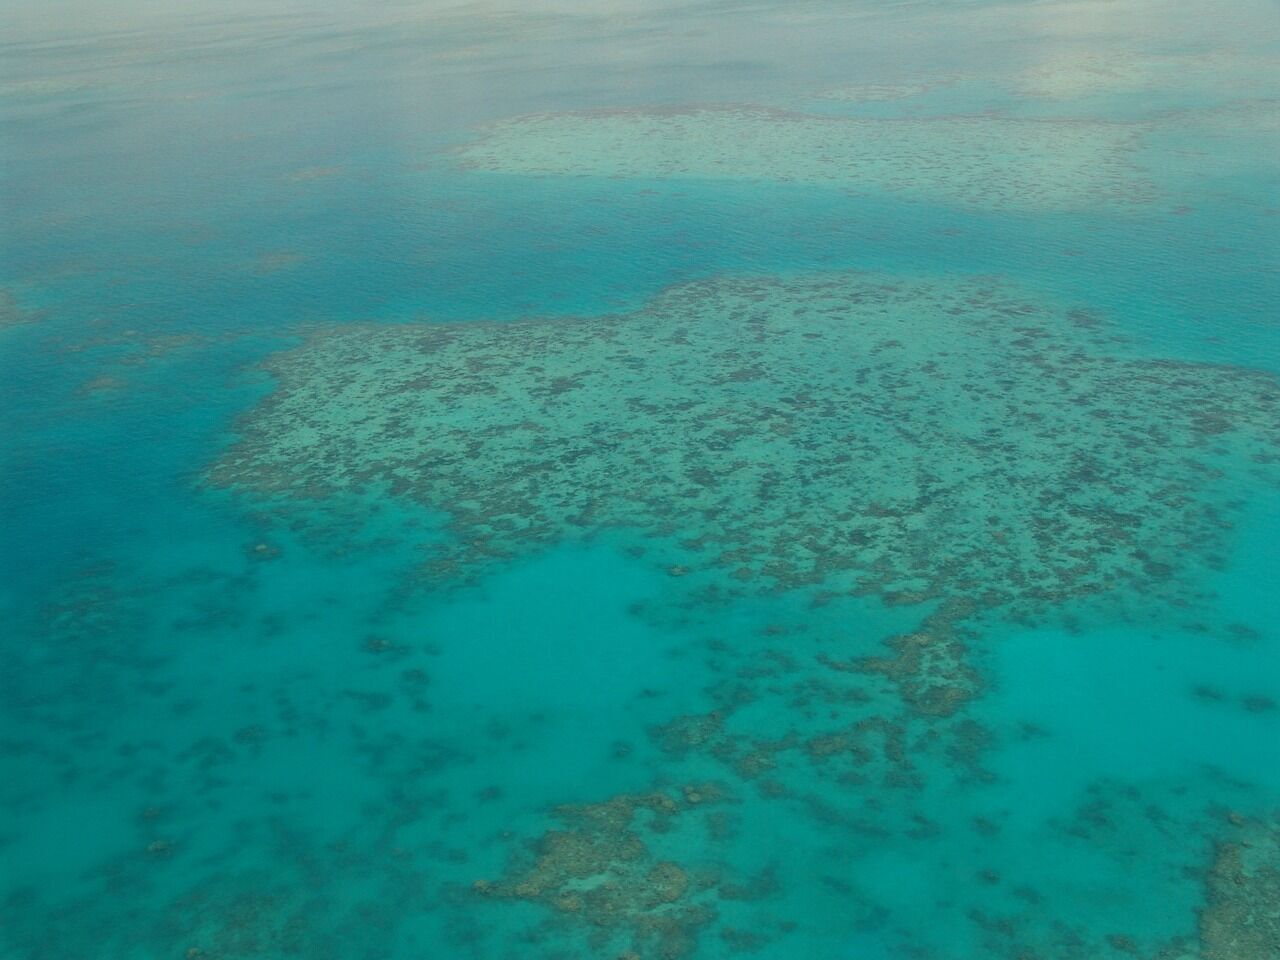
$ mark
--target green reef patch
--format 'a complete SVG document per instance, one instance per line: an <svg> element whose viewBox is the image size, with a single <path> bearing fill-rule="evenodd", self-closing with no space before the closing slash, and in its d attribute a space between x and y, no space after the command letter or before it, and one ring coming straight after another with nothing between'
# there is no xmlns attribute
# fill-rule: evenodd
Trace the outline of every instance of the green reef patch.
<svg viewBox="0 0 1280 960"><path fill-rule="evenodd" d="M919 628L881 645L828 650L829 673L860 672L888 679L918 713L948 716L976 693L981 681L967 665L972 622L988 610L1027 620L1080 598L1135 596L1148 606L1184 608L1197 602L1195 571L1222 562L1234 510L1253 483L1274 484L1280 445L1280 387L1268 373L1152 359L1117 341L1096 315L1051 305L995 280L922 281L837 273L781 279L723 278L674 287L638 313L585 319L527 320L507 324L373 325L324 330L269 363L279 388L241 423L239 439L209 471L208 482L261 495L320 503L338 492L385 491L451 516L453 537L424 561L424 574L437 583L469 579L485 565L616 527L680 546L672 576L706 574L709 598L806 592L817 603L870 594L892 606L920 605Z"/></svg>
<svg viewBox="0 0 1280 960"><path fill-rule="evenodd" d="M1183 957L1237 923L1221 911L1258 909L1214 879L1232 866L1192 868L1210 853L1203 802L1170 796L1188 830L1138 878L1168 909L1144 921L1105 878L1131 876L1132 837L1169 830L1141 791L1120 796L1104 816L1086 791L1079 820L1018 826L998 800L999 752L1054 736L1032 725L990 721L974 701L993 685L992 654L1012 631L1042 624L1077 630L1077 618L1155 622L1225 645L1244 643L1213 615L1212 579L1231 553L1234 523L1280 480L1280 383L1264 371L1155 358L1113 331L1103 315L1053 302L1001 279L830 274L718 278L676 286L632 314L490 323L367 324L317 330L266 364L277 388L241 421L236 440L206 472L205 482L248 499L255 510L315 526L331 507L339 530L352 500L387 496L448 518L448 535L422 547L414 585L436 592L479 582L506 563L590 538L615 539L670 578L671 597L635 610L645 621L696 630L708 685L616 753L651 758L627 790L591 792L492 838L498 857L449 881L448 910L502 909L536 943L580 943L589 954L646 960L783 950L823 935L796 919L819 908L890 945L963 942L992 956ZM1065 880L1021 852L1030 843L1091 854ZM1086 925L1074 913L1077 896L1111 897L1117 908ZM800 852L784 863L761 858L752 838L782 830L773 842ZM880 871L957 895L917 904L912 883L879 882ZM925 937L909 919L921 909L937 928ZM725 610L762 611L727 629ZM982 903L997 890L998 913Z"/></svg>
<svg viewBox="0 0 1280 960"><path fill-rule="evenodd" d="M736 886L712 867L689 871L673 859L661 859L656 850L672 847L679 855L689 842L680 822L692 810L723 802L722 790L714 784L686 785L677 797L661 792L643 795L621 795L600 803L568 806L556 810L564 828L546 831L501 881L476 880L472 890L486 897L518 899L542 904L559 915L576 918L587 927L592 951L614 947L614 955L629 958L648 956L674 960L691 954L703 929L717 917L716 901L735 896Z"/></svg>
<svg viewBox="0 0 1280 960"><path fill-rule="evenodd" d="M882 193L968 208L1043 211L1124 208L1153 201L1156 190L1131 158L1144 128L1089 119L1022 119L990 115L925 118L868 118L821 116L757 107L712 107L543 114L496 123L458 153L464 167L528 175L576 175L631 178L686 178L765 181L836 187L856 193Z"/></svg>
<svg viewBox="0 0 1280 960"><path fill-rule="evenodd" d="M1280 816L1265 818L1246 818L1238 814L1229 814L1230 834L1217 843L1207 879L1208 901L1199 921L1204 960L1261 960L1277 956L1280 951Z"/></svg>

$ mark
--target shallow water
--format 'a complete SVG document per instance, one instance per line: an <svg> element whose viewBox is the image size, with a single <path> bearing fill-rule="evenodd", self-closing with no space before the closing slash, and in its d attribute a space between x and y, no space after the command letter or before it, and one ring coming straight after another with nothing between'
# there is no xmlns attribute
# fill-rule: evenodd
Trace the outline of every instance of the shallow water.
<svg viewBox="0 0 1280 960"><path fill-rule="evenodd" d="M100 6L63 0L0 11L0 389L7 427L0 439L0 571L0 956L19 958L716 958L1246 960L1280 957L1280 567L1280 271L1280 24L1273 4L1236 0L1205 9L1166 2L367 4Z"/></svg>

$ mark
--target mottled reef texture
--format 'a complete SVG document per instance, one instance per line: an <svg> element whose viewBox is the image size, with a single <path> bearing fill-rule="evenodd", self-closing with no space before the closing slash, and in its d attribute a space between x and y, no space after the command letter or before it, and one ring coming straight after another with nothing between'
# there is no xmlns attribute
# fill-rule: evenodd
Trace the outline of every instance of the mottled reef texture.
<svg viewBox="0 0 1280 960"><path fill-rule="evenodd" d="M597 951L622 942L628 948L623 957L651 956L671 960L689 955L702 928L715 919L718 899L742 898L742 888L731 883L714 868L689 869L655 851L663 846L680 852L681 838L673 830L692 809L720 804L725 797L717 784L686 785L678 794L621 795L601 803L567 806L555 811L564 826L541 835L525 855L516 858L507 877L497 882L478 880L473 889L485 897L525 899L581 921L592 931L589 941Z"/></svg>
<svg viewBox="0 0 1280 960"><path fill-rule="evenodd" d="M1231 835L1217 845L1208 878L1208 900L1200 920L1200 935L1204 960L1269 960L1280 955L1280 817L1258 820L1232 816Z"/></svg>
<svg viewBox="0 0 1280 960"><path fill-rule="evenodd" d="M649 731L675 784L706 775L871 845L886 833L925 839L935 829L920 809L933 770L971 782L989 778L982 761L993 735L963 709L983 688L979 654L990 618L1038 619L1078 604L1127 598L1164 610L1196 607L1206 571L1225 555L1234 510L1261 485L1274 486L1280 454L1280 385L1259 371L1151 359L1110 333L1103 317L1062 308L995 280L923 281L848 274L784 278L723 278L676 287L632 315L490 324L372 325L323 330L269 363L278 389L242 422L239 439L210 470L209 481L270 501L316 506L348 492L383 491L450 515L453 537L435 547L422 572L435 585L468 581L493 563L612 527L647 533L697 602L794 594L828 606L875 597L915 627L887 638L854 621L830 631L808 623L762 626L759 636L718 639L707 650L722 681L708 693L708 712L679 716ZM711 929L732 938L718 918L725 895L704 847L668 841L684 822L724 827L718 789L664 790L559 810L562 825L514 852L507 873L477 885L473 898L536 903L595 943L645 958L690 956ZM1023 925L986 932L1007 956L1019 956ZM1027 902L1026 930L1049 925L1044 908ZM1125 953L1099 944L1094 956Z"/></svg>
<svg viewBox="0 0 1280 960"><path fill-rule="evenodd" d="M1131 157L1145 127L1086 119L1022 119L993 116L877 119L800 114L761 107L708 107L659 110L624 110L536 115L498 123L458 153L465 167L520 174L776 181L836 187L859 192L885 192L904 197L986 209L1069 210L1150 202L1156 192Z"/></svg>
<svg viewBox="0 0 1280 960"><path fill-rule="evenodd" d="M984 608L1034 613L1066 600L1120 589L1174 603L1186 601L1183 572L1219 557L1242 473L1273 482L1280 450L1280 388L1273 377L1249 370L1163 361L1123 353L1094 315L1056 309L986 279L943 284L830 275L785 280L723 279L675 287L640 313L583 320L532 320L506 324L375 326L327 330L270 363L279 388L241 424L241 438L210 471L213 483L315 501L335 492L378 488L450 513L457 539L430 564L439 578L468 576L481 564L611 526L682 540L696 567L725 572L737 592L817 591L829 595L874 593L895 604L939 602L920 634L897 639L889 656L861 665L901 680L905 697L926 711L947 712L954 697L931 691L921 678L942 655L956 624Z"/></svg>

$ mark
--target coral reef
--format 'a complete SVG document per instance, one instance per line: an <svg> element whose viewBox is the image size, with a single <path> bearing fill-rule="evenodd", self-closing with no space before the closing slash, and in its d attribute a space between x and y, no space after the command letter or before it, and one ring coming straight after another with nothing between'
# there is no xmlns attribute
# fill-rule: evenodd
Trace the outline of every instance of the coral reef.
<svg viewBox="0 0 1280 960"><path fill-rule="evenodd" d="M951 783L991 783L985 757L999 737L966 710L986 686L980 666L996 621L1039 621L1093 604L1140 603L1163 612L1200 606L1204 577L1228 550L1233 513L1258 489L1273 489L1280 455L1280 388L1268 373L1152 358L1109 332L1104 320L988 278L925 281L848 273L778 278L722 278L673 288L642 311L618 316L489 324L357 326L325 331L268 364L278 388L241 422L238 436L206 478L287 516L373 490L449 516L452 536L429 545L419 574L439 589L473 580L494 564L618 527L654 545L638 553L669 576L678 601L662 615L708 620L729 601L791 605L791 616L706 643L715 684L702 711L675 716L649 730L667 781L656 792L556 810L561 826L544 832L496 879L479 881L472 895L542 906L556 930L586 938L594 955L687 957L709 942L746 951L773 928L730 915L735 890L718 871L739 827L710 775L871 855L888 837L922 843L939 834L929 797ZM1006 915L973 915L965 921L1008 956L1056 934L1018 897ZM870 913L876 895L832 882L840 903ZM1116 928L1106 954L1120 957L1142 932ZM985 887L1018 882L978 871ZM998 828L975 820L975 844ZM363 650L394 657L375 637Z"/></svg>
<svg viewBox="0 0 1280 960"><path fill-rule="evenodd" d="M466 168L536 175L584 175L641 178L699 178L772 181L830 186L985 209L1070 210L1148 203L1155 195L1149 180L1130 161L1143 128L1092 120L1024 119L993 116L873 119L800 114L761 107L706 107L659 110L624 110L536 115L497 124L459 152Z"/></svg>
<svg viewBox="0 0 1280 960"><path fill-rule="evenodd" d="M645 960L678 960L693 953L700 931L716 918L715 899L721 879L714 869L694 870L654 852L672 828L671 821L693 808L719 801L723 792L717 784L685 785L680 800L661 792L641 795L623 795L595 804L564 806L555 812L566 828L548 831L537 840L528 858L517 858L504 878L496 881L478 880L472 890L486 897L520 899L539 903L586 924L592 951L623 948L620 955Z"/></svg>
<svg viewBox="0 0 1280 960"><path fill-rule="evenodd" d="M1253 820L1233 814L1230 818L1231 836L1217 844L1207 878L1207 903L1200 916L1199 930L1203 960L1260 960L1280 956L1280 816Z"/></svg>
<svg viewBox="0 0 1280 960"><path fill-rule="evenodd" d="M609 527L628 527L682 545L681 575L714 570L720 596L806 590L827 597L873 594L894 606L921 608L920 627L891 640L887 657L871 645L882 638L850 638L826 652L831 667L883 675L922 714L950 715L981 687L967 660L973 617L997 608L1012 616L1034 616L1070 600L1123 591L1181 607L1196 600L1185 574L1218 562L1243 474L1273 484L1280 445L1280 390L1272 376L1250 370L1152 359L1125 348L1090 319L987 279L929 282L839 274L781 279L721 279L676 287L640 313L591 319L493 324L352 327L318 336L270 363L280 387L242 422L239 441L210 469L209 481L249 492L319 501L340 491L385 490L450 514L456 536L426 567L434 581L468 577L485 563Z"/></svg>

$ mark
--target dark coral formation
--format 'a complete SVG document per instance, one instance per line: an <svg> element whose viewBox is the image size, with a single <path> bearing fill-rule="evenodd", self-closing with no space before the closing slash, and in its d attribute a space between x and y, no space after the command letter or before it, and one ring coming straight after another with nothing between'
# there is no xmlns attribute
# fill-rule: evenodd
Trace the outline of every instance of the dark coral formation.
<svg viewBox="0 0 1280 960"><path fill-rule="evenodd" d="M1234 814L1231 819L1231 836L1217 844L1207 879L1207 903L1201 914L1199 928L1203 960L1268 960L1280 956L1280 816L1252 820Z"/></svg>
<svg viewBox="0 0 1280 960"><path fill-rule="evenodd" d="M580 320L353 328L321 334L271 364L280 388L245 421L242 438L211 471L213 482L287 497L320 498L341 490L382 489L450 513L457 539L429 565L433 579L467 576L482 563L615 525L681 541L680 575L706 570L729 575L714 588L724 594L808 589L823 597L875 593L891 604L938 604L916 632L893 639L889 656L835 657L841 666L883 673L920 712L946 716L976 692L979 680L966 665L966 619L992 607L1028 616L1080 597L1124 591L1162 604L1194 601L1181 574L1221 556L1241 476L1273 477L1280 436L1280 391L1273 377L1255 371L1148 359L1052 307L990 280L926 283L846 274L784 279L721 279L677 287L637 314Z"/></svg>
<svg viewBox="0 0 1280 960"><path fill-rule="evenodd" d="M988 279L926 282L842 274L781 279L721 279L676 287L640 313L578 320L351 328L321 333L270 364L279 388L243 422L239 440L210 471L210 480L289 510L301 500L308 510L369 491L390 493L450 516L452 538L432 545L423 572L435 586L468 581L493 563L615 527L642 533L654 546L645 552L686 600L663 615L697 619L735 599L793 605L782 621L706 642L715 684L704 711L676 717L650 731L670 784L713 776L858 843L930 840L940 830L926 798L936 779L989 782L986 756L997 737L964 708L985 686L979 667L992 620L1033 620L1098 603L1138 602L1179 612L1200 603L1201 574L1227 551L1233 512L1260 485L1273 485L1280 446L1280 387L1258 371L1151 359L1080 316ZM498 878L476 884L482 897L542 905L559 929L577 930L599 955L682 958L709 942L749 951L763 933L725 915L737 889L716 870L738 827L716 788L693 786L572 807ZM989 941L1015 957L1043 911L1028 899L1026 912L969 918ZM1133 933L1116 930L1111 954L1124 955ZM980 871L977 882L990 886L1017 882ZM860 620L856 610L876 611L879 627ZM683 825L696 808L696 842ZM375 638L364 649L393 657ZM999 830L983 820L974 837Z"/></svg>
<svg viewBox="0 0 1280 960"><path fill-rule="evenodd" d="M528 856L513 863L507 876L497 881L478 880L472 889L486 897L519 899L539 903L557 912L574 917L587 926L590 948L597 953L610 947L638 960L678 960L693 953L700 931L716 918L715 902L723 881L716 869L692 869L654 851L672 829L672 820L696 807L721 801L723 792L717 784L687 785L678 798L661 792L639 795L621 795L600 803L566 806L555 811L565 827L548 831L535 842Z"/></svg>
<svg viewBox="0 0 1280 960"><path fill-rule="evenodd" d="M820 660L831 669L883 675L894 682L903 701L922 714L937 716L950 716L981 687L980 677L966 662L962 630L956 625L973 612L974 604L963 598L946 603L925 619L918 629L910 633L893 636L885 642L893 656L862 657L847 663L840 663L820 654Z"/></svg>

